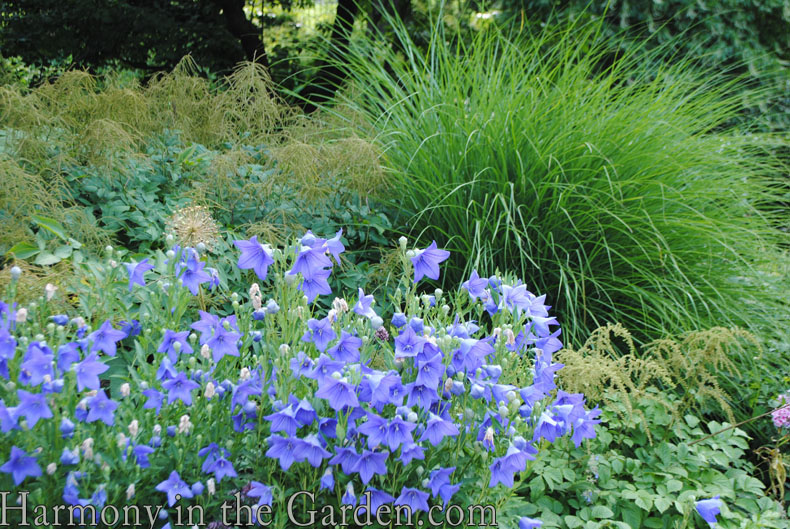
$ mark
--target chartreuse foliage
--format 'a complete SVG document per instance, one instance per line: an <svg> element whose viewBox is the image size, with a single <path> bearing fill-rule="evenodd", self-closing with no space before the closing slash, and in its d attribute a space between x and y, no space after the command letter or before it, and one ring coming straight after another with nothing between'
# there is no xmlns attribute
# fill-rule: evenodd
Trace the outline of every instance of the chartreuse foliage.
<svg viewBox="0 0 790 529"><path fill-rule="evenodd" d="M348 108L349 122L375 136L384 150L391 183L403 191L396 202L414 217L408 225L412 234L428 240L441 237L463 258L452 262L448 280L478 270L512 269L549 294L568 329L567 338L576 343L605 322L621 322L642 341L686 330L734 323L757 331L761 337L786 327L786 277L758 277L755 271L770 267L779 242L789 237L770 226L773 186L783 169L767 150L785 140L722 129L741 109L743 86L712 71L698 71L689 61L663 62L665 49L628 51L612 58L612 43L599 38L600 25L568 25L534 34L506 34L492 27L466 42L438 26L426 51L417 48L401 24L394 20L398 42L393 48L359 41L349 56L350 88L340 96L339 114Z"/></svg>
<svg viewBox="0 0 790 529"><path fill-rule="evenodd" d="M387 243L392 216L367 197L384 185L375 146L353 135L339 135L319 116L301 117L274 95L272 83L260 65L243 65L231 76L215 85L197 75L194 66L187 58L171 73L158 76L142 87L137 80L110 73L98 78L83 72L67 72L53 82L28 91L16 86L0 87L0 172L4 173L0 194L0 260L13 262L0 268L0 286L8 283L11 263L29 270L20 281L20 295L27 296L29 284L38 294L47 282L63 285L61 259L79 261L85 251L97 253L108 244L120 245L137 254L164 247L166 234L172 233L179 244L203 242L216 252L229 250L227 231L261 235L277 244L309 228L332 234L342 227L355 249L337 280L364 286L376 274L368 273L366 261Z"/></svg>

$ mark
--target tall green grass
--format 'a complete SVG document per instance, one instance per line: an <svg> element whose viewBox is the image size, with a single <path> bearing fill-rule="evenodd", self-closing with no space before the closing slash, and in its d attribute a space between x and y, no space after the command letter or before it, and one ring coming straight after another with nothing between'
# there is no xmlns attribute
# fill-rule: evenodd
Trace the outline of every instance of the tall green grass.
<svg viewBox="0 0 790 529"><path fill-rule="evenodd" d="M663 61L661 48L650 52L631 46L633 51L616 57L593 25L510 34L491 28L466 41L436 28L427 51L416 48L401 24L393 20L398 43L391 47L357 40L348 58L349 86L338 94L335 111L348 117L349 126L363 128L384 146L388 177L396 192L389 199L410 216L407 232L422 245L435 239L454 253L444 283L452 285L476 268L481 274L516 270L535 293L546 293L560 315L566 338L578 344L595 328L607 322L621 322L643 339L709 326L735 324L754 329L788 320L780 286L787 286L787 277L774 278L775 286L756 278L786 236L770 227L772 186L783 168L768 152L780 139L725 129L748 97L744 87L711 71L700 71L688 60Z"/></svg>

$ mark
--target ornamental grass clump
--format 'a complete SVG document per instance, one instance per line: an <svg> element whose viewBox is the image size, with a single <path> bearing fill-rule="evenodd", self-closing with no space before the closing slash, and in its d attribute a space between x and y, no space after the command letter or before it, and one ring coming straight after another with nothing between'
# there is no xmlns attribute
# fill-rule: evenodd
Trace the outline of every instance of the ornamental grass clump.
<svg viewBox="0 0 790 529"><path fill-rule="evenodd" d="M480 30L470 39L446 29L440 18L424 48L417 45L403 23L391 19L396 44L368 39L352 40L351 50L336 64L348 74L349 85L338 93L334 112L346 118L349 127L375 138L383 151L391 186L404 192L390 198L409 219L404 230L427 240L442 237L459 258L448 263L448 282L468 275L471 270L512 270L554 300L554 310L567 324L565 338L576 346L601 324L622 323L642 344L668 333L736 324L766 337L787 326L786 278L771 285L757 274L771 268L788 236L775 229L782 217L775 198L788 170L770 153L787 139L729 127L749 98L742 85L718 72L701 71L690 58L668 61L670 44L647 52L644 45L631 45L621 52L619 42L603 40L600 22L554 27Z"/></svg>
<svg viewBox="0 0 790 529"><path fill-rule="evenodd" d="M512 276L473 277L452 292L424 288L426 278L437 280L450 253L433 244L423 249L407 249L403 238L399 250L404 272L392 295L393 315L380 313L374 297L359 288L356 299L335 298L326 310L315 299L333 294L327 279L345 251L342 230L326 239L309 232L286 248L273 248L255 238L235 241L239 267L251 282L248 294L226 293L210 253L177 246L136 261L115 250L96 268L96 288L115 300L112 317L53 314L47 299L24 306L15 304L16 273L0 309L0 489L25 509L8 512L17 524L37 518L43 524L51 523L55 505L93 507L100 516L122 506L151 506L151 523L163 526L245 523L243 505L280 528L299 523L332 525L350 519L343 506L364 517L365 512L440 526L461 521L474 525L484 516L504 527L538 527L540 522L524 516L536 512L515 492L545 451L594 438L600 410L586 408L584 395L566 393L555 385L555 373L563 367L551 358L562 346L558 321L549 315L545 296L536 296ZM227 299L226 311L209 311L204 304L208 295ZM224 501L237 505L228 512L220 509Z"/></svg>

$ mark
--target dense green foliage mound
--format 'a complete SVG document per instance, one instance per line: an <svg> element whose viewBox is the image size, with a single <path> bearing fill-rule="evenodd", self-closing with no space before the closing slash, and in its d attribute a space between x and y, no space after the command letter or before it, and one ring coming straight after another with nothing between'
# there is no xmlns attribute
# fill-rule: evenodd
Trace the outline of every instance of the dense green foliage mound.
<svg viewBox="0 0 790 529"><path fill-rule="evenodd" d="M773 193L784 169L768 152L782 139L721 128L742 109L742 86L711 71L698 71L687 62L663 64L665 50L625 54L606 67L612 43L599 40L600 24L510 38L493 30L480 33L472 42L451 47L443 43L452 36L436 33L427 52L415 48L405 30L398 34L406 60L400 61L391 50L361 44L354 50L349 73L354 82L343 101L353 117L364 116L364 126L383 144L392 182L403 191L397 202L413 216L409 230L425 240L443 237L460 256L450 276L457 279L476 269L482 274L513 268L556 301L572 342L604 322L620 321L642 337L718 324L735 324L763 330L786 320L779 291L761 271L772 264L778 244L788 238L771 227Z"/></svg>

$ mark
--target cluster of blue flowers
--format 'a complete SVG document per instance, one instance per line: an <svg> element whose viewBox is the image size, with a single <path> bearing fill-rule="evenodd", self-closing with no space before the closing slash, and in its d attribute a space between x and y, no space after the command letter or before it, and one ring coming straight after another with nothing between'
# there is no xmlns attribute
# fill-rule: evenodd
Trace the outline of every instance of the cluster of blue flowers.
<svg viewBox="0 0 790 529"><path fill-rule="evenodd" d="M402 283L394 299L399 309L386 324L372 297L359 288L355 304L336 297L328 311L314 302L318 296L332 294L328 279L343 252L342 230L327 240L308 233L289 251L275 250L253 238L234 242L240 253L237 266L265 281L274 267L276 300L264 302L257 283L250 289L248 306L233 295L234 314L224 316L201 310L191 324L162 317L161 339L136 320L105 322L92 332L80 318L50 315L56 331L34 335L15 307L0 302L0 375L8 382L0 388L0 429L3 437L0 472L10 475L15 487L45 474L61 478L63 502L101 507L109 500L159 496L172 508L180 499L213 498L223 501L242 486L246 498L258 505L272 505L287 483L311 486L329 502L364 506L375 513L384 504L408 506L412 512L428 511L431 504L469 503L475 498L496 502L507 494L542 449L565 437L578 446L594 436L600 409L586 410L584 395L564 393L555 383L555 373L563 367L551 358L562 346L558 321L549 315L544 296L532 295L521 282L473 274L452 297L438 289L428 295L416 293L422 278L439 279L441 263L450 255L432 243L428 248L401 252L414 273L412 281ZM173 248L159 268L146 260L126 265L129 291L147 288L145 274L170 266L180 291L198 295L203 284L215 289L219 279L194 249ZM120 349L135 357L114 399L101 378ZM199 460L189 468L171 459L191 446ZM518 523L523 529L539 526L541 522L523 516ZM258 439L257 453L248 451L244 439ZM224 423L240 441L228 443ZM158 421L175 421L179 423L162 428Z"/></svg>

